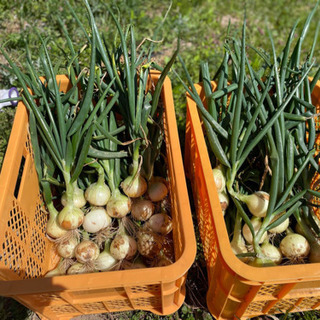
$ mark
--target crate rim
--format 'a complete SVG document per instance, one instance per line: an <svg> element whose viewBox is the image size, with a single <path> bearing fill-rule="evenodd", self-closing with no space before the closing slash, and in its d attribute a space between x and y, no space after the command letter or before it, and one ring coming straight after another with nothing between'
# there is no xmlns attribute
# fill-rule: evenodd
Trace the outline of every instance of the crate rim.
<svg viewBox="0 0 320 320"><path fill-rule="evenodd" d="M292 265L287 265L264 267L257 267L251 266L243 262L234 255L230 243L226 227L222 211L220 207L214 208L211 212L215 226L219 226L219 228L215 228L218 249L218 253L226 263L230 269L239 276L245 279L259 283L285 283L291 280L293 282L319 280L320 276L320 263L311 263ZM208 150L204 138L198 110L195 102L192 98L189 93L186 93L188 111L193 118L192 123L193 126L192 130L198 145L198 150ZM208 175L204 176L206 190L213 190L208 193L210 206L217 201L217 192L214 182L213 175ZM210 172L212 168L208 152L199 152L199 156L201 164L205 172ZM203 87L201 83L194 84L199 95L203 94ZM316 88L320 91L320 80L317 81ZM215 82L211 83L215 86Z"/></svg>

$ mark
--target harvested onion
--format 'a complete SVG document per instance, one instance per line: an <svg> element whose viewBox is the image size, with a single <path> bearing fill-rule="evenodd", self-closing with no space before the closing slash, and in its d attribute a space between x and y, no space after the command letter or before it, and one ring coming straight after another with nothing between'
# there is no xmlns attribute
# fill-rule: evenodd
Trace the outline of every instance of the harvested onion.
<svg viewBox="0 0 320 320"><path fill-rule="evenodd" d="M151 217L154 212L155 208L153 203L152 202L152 201L145 199L134 199L133 204L132 202L131 213L132 217L136 220L142 221L146 221L147 220Z"/></svg>
<svg viewBox="0 0 320 320"><path fill-rule="evenodd" d="M302 260L303 258L307 257L310 251L310 246L306 238L299 234L295 233L290 233L284 238L283 238L280 244L280 249L283 255L293 262L298 262Z"/></svg>
<svg viewBox="0 0 320 320"><path fill-rule="evenodd" d="M164 179L158 177L155 177L149 182L148 186L147 193L150 200L154 202L158 202L162 200L166 197L168 193L168 189L166 184L164 181Z"/></svg>
<svg viewBox="0 0 320 320"><path fill-rule="evenodd" d="M137 251L137 244L134 238L125 234L118 234L113 240L110 246L110 253L116 260L130 259L134 257Z"/></svg>
<svg viewBox="0 0 320 320"><path fill-rule="evenodd" d="M92 207L89 212L85 215L83 223L83 227L85 231L92 233L96 233L104 229L109 226L112 222L112 218L107 214L107 212L104 208L100 207Z"/></svg>
<svg viewBox="0 0 320 320"><path fill-rule="evenodd" d="M152 230L152 231L160 234L165 235L171 232L172 228L172 221L171 217L164 213L157 213L159 214L155 214L145 223L144 228L146 228Z"/></svg>
<svg viewBox="0 0 320 320"><path fill-rule="evenodd" d="M100 252L99 248L97 244L90 240L82 240L77 246L75 249L75 256L78 262L82 263L83 264L92 262L97 259L100 253Z"/></svg>

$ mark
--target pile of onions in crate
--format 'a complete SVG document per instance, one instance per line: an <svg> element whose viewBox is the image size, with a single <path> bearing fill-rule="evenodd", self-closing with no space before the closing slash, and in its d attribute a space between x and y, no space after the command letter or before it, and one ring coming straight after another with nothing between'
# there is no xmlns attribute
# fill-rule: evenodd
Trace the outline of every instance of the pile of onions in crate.
<svg viewBox="0 0 320 320"><path fill-rule="evenodd" d="M66 61L64 68L59 65L54 65L49 53L49 41L39 36L40 43L39 58L44 77L40 77L27 46L27 75L22 72L3 49L1 49L23 88L22 98L29 111L29 127L36 168L44 201L49 214L47 236L55 242L57 251L61 258L57 268L48 272L46 276L103 271L125 268L136 268L168 265L174 262L174 251L172 237L172 221L170 215L170 198L166 175L163 117L160 95L162 84L176 56L176 51L162 72L156 84L152 83L149 76L152 65L150 58L155 43L147 41L137 47L133 25L124 33L111 9L109 13L119 33L120 43L117 47L108 48L100 35L88 2L84 0L91 29L87 32L72 7L68 6L86 40L80 51L76 50L64 24L60 21L69 51L62 51ZM60 92L58 75L66 72L71 85L67 92ZM90 49L89 65L82 65L82 56Z"/></svg>
<svg viewBox="0 0 320 320"><path fill-rule="evenodd" d="M320 69L314 70L315 62L313 55L315 51L319 27L315 33L311 48L303 48L302 45L318 5L318 3L307 18L300 35L293 46L297 24L294 25L282 50L276 50L270 31L270 50L259 49L246 43L246 24L244 20L241 40L229 33L224 45L225 51L223 60L214 77L210 77L209 64L204 62L200 65L200 80L203 96L198 92L182 59L180 58L189 86L180 78L187 92L197 105L202 122L215 182L217 198L219 198L232 249L239 259L251 265L259 267L312 262L320 262L320 223L317 215L320 193L315 182L320 173L319 156L316 152L319 111L312 102L312 93L320 76Z"/></svg>

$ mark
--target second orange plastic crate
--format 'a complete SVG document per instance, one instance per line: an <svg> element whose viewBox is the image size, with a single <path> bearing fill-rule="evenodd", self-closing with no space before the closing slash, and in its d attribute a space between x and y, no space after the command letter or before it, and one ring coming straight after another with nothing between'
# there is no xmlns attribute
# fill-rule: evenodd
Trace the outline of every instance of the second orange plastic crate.
<svg viewBox="0 0 320 320"><path fill-rule="evenodd" d="M216 319L231 319L248 318L264 314L272 314L320 309L320 263L292 265L258 268L247 265L238 259L233 253L231 248L212 173L212 169L196 104L187 94L187 112L185 150L185 168L192 185L193 195L196 208L200 234L203 245L208 273L208 283L207 302L209 310ZM312 94L313 103L320 108L320 85L319 81ZM197 90L204 102L204 91L201 85L196 85ZM318 138L316 148L320 150L320 143Z"/></svg>
<svg viewBox="0 0 320 320"><path fill-rule="evenodd" d="M28 115L24 105L19 103L0 177L0 295L14 298L46 319L59 320L69 319L79 315L131 310L148 310L161 315L171 314L181 306L185 297L185 284L187 272L195 259L196 244L177 128L170 80L166 78L162 90L162 99L164 107L164 121L168 175L171 199L171 213L174 223L173 238L176 261L171 265L162 267L71 275L43 278L43 275L57 264L59 258L56 253L53 244L45 237L47 215L43 207L38 185L38 180L34 164L28 129ZM66 76L59 76L58 82L61 81L61 90L68 90L69 82ZM154 72L149 80L157 81L160 73Z"/></svg>

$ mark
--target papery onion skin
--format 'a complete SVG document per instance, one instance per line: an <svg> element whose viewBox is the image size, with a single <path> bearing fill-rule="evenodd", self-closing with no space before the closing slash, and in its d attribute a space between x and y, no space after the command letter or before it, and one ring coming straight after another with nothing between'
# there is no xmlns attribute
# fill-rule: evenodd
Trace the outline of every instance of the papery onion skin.
<svg viewBox="0 0 320 320"><path fill-rule="evenodd" d="M55 215L51 215L50 213L49 219L47 223L46 230L46 234L50 237L54 239L57 239L63 237L69 231L66 229L62 228L58 222L58 217Z"/></svg>
<svg viewBox="0 0 320 320"><path fill-rule="evenodd" d="M131 214L134 219L140 221L145 221L149 219L153 214L155 209L155 207L151 200L143 199L134 199L131 209Z"/></svg>
<svg viewBox="0 0 320 320"><path fill-rule="evenodd" d="M94 262L95 269L101 271L107 271L112 269L118 262L118 260L113 257L109 252L104 251L100 253L98 257Z"/></svg>
<svg viewBox="0 0 320 320"><path fill-rule="evenodd" d="M132 198L136 198L140 197L146 192L147 188L147 183L145 179L139 174L137 176L133 177L134 176L129 176L124 180L122 181L121 186L121 187L123 191L128 197Z"/></svg>
<svg viewBox="0 0 320 320"><path fill-rule="evenodd" d="M158 202L162 200L166 197L168 193L168 189L166 184L162 181L158 179L159 180L155 179L157 180L150 181L148 185L147 193L150 200L154 202Z"/></svg>
<svg viewBox="0 0 320 320"><path fill-rule="evenodd" d="M242 229L242 234L244 238L248 244L252 244L253 243L253 239L252 234L247 224L244 224L243 228ZM255 233L256 234L260 228L261 224L261 222L260 218L254 217L251 220ZM259 243L262 243L267 237L267 232L265 232L260 239Z"/></svg>
<svg viewBox="0 0 320 320"><path fill-rule="evenodd" d="M265 217L266 215L269 203L269 198L270 198L269 194L263 191L258 191L250 195L242 195L239 199L245 202L249 210L252 214L253 215L257 217Z"/></svg>
<svg viewBox="0 0 320 320"><path fill-rule="evenodd" d="M310 246L306 238L299 234L295 233L290 233L284 238L283 238L280 244L280 249L283 255L288 258L291 259L301 259L307 257L310 251Z"/></svg>
<svg viewBox="0 0 320 320"><path fill-rule="evenodd" d="M147 230L140 230L137 234L137 245L139 253L143 256L149 259L155 259L159 254L162 248L163 240L163 238L159 235L154 232Z"/></svg>
<svg viewBox="0 0 320 320"><path fill-rule="evenodd" d="M71 237L71 238L64 240L60 242L59 243L57 247L57 252L59 255L60 256L64 258L74 258L75 256L75 249L79 242L77 238L75 237Z"/></svg>
<svg viewBox="0 0 320 320"><path fill-rule="evenodd" d="M89 232L90 233L96 233L104 229L109 226L112 222L112 218L110 217L105 209L101 207L92 207L88 213L84 216L84 220L82 225L85 231Z"/></svg>
<svg viewBox="0 0 320 320"><path fill-rule="evenodd" d="M84 191L78 187L75 187L73 191L73 205L78 208L81 208L85 206L87 201L86 200L84 195ZM67 196L65 192L64 192L61 197L61 204L64 206L68 205L67 204Z"/></svg>
<svg viewBox="0 0 320 320"><path fill-rule="evenodd" d="M277 265L278 265L281 263L282 259L282 254L280 250L276 247L270 243L266 242L261 245L261 250L263 255L268 259L272 261Z"/></svg>
<svg viewBox="0 0 320 320"><path fill-rule="evenodd" d="M268 232L272 233L277 234L284 232L288 228L290 223L290 219L288 218L286 219L280 224L278 226L268 230Z"/></svg>
<svg viewBox="0 0 320 320"><path fill-rule="evenodd" d="M111 195L110 189L105 183L101 183L97 182L92 184L86 189L85 193L85 197L86 199L91 205L96 206L102 206L106 205Z"/></svg>
<svg viewBox="0 0 320 320"><path fill-rule="evenodd" d="M132 200L128 197L122 194L121 193L119 189L116 189L112 194L110 198L106 207L106 208L108 215L114 218L122 218L126 216L126 215L130 213L132 205Z"/></svg>
<svg viewBox="0 0 320 320"><path fill-rule="evenodd" d="M100 252L99 248L97 244L90 240L82 240L77 246L75 249L75 256L78 262L83 263L91 262L97 259L100 253Z"/></svg>
<svg viewBox="0 0 320 320"><path fill-rule="evenodd" d="M118 260L129 259L133 258L137 251L137 244L134 238L125 234L120 234L115 237L111 243L110 248L110 253L114 258Z"/></svg>
<svg viewBox="0 0 320 320"><path fill-rule="evenodd" d="M73 264L67 271L67 273L68 275L79 274L87 273L89 270L88 271L84 264L80 263L81 262L77 262Z"/></svg>
<svg viewBox="0 0 320 320"><path fill-rule="evenodd" d="M78 228L82 225L84 217L84 213L81 209L69 204L66 206L59 212L58 217L58 222L61 227L67 230L73 230Z"/></svg>
<svg viewBox="0 0 320 320"><path fill-rule="evenodd" d="M216 166L212 171L214 179L214 180L216 187L218 193L222 192L225 190L226 182L223 172L220 166Z"/></svg>
<svg viewBox="0 0 320 320"><path fill-rule="evenodd" d="M157 233L164 235L166 235L172 231L173 225L172 220L170 216L164 213L159 213L151 216L149 220L145 223L145 228L147 228Z"/></svg>

